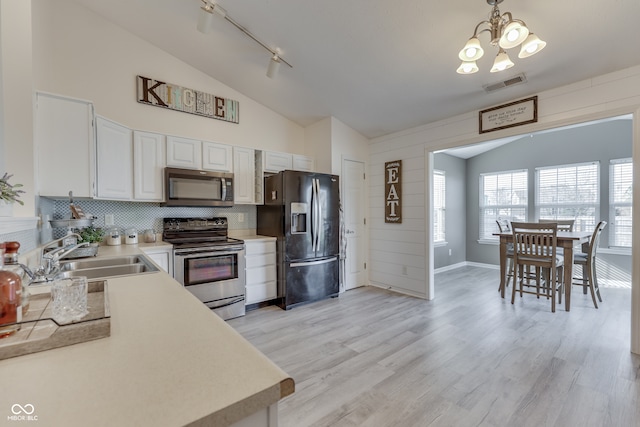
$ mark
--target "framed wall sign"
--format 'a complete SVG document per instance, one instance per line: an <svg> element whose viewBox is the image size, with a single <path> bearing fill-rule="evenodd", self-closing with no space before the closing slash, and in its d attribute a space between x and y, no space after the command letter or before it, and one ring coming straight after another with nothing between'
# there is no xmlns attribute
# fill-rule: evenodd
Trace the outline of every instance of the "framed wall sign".
<svg viewBox="0 0 640 427"><path fill-rule="evenodd" d="M238 101L224 98L203 92L164 82L141 76L137 76L137 102L145 104L215 119L235 123L239 123L239 105Z"/></svg>
<svg viewBox="0 0 640 427"><path fill-rule="evenodd" d="M537 108L537 96L524 99L484 110L479 111L479 132L484 133L526 124L533 123L538 121Z"/></svg>
<svg viewBox="0 0 640 427"><path fill-rule="evenodd" d="M397 161L385 162L385 223L402 223L402 205L401 201L402 193L402 160L395 160Z"/></svg>

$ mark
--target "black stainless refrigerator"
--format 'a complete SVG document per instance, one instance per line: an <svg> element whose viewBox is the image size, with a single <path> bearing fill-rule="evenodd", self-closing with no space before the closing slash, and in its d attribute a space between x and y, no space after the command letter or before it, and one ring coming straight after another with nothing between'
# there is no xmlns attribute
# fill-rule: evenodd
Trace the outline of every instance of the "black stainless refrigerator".
<svg viewBox="0 0 640 427"><path fill-rule="evenodd" d="M340 237L339 210L339 177L334 175L286 170L264 179L264 204L257 207L257 234L277 237L277 261L278 305L284 309L289 309L297 305L337 296L339 292L339 241Z"/></svg>

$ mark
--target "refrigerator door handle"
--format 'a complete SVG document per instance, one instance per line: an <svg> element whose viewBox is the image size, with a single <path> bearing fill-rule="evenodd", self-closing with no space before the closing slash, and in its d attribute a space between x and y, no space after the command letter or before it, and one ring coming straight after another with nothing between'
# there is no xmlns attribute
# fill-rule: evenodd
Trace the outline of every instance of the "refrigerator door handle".
<svg viewBox="0 0 640 427"><path fill-rule="evenodd" d="M315 253L318 249L319 243L319 214L320 210L318 196L319 198L318 184L318 180L314 178L312 180L313 198L313 202L312 206L313 212L313 228L312 245L312 249Z"/></svg>
<svg viewBox="0 0 640 427"><path fill-rule="evenodd" d="M298 267L311 266L325 264L337 261L339 259L336 257L332 257L332 258L321 260L316 261L302 262L292 263L291 262L290 267Z"/></svg>

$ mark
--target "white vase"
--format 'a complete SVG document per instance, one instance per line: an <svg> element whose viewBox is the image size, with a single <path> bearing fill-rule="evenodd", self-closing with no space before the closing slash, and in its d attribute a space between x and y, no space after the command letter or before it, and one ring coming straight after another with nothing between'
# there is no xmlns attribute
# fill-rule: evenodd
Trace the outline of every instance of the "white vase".
<svg viewBox="0 0 640 427"><path fill-rule="evenodd" d="M13 203L8 203L4 200L0 200L0 217L12 217L13 215Z"/></svg>

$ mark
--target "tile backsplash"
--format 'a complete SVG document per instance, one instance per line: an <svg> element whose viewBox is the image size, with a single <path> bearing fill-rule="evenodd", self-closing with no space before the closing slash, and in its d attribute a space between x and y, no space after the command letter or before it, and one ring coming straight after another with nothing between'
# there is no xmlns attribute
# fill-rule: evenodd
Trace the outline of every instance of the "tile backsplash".
<svg viewBox="0 0 640 427"><path fill-rule="evenodd" d="M247 230L256 228L256 205L237 205L226 208L186 207L167 207L157 203L127 202L95 200L74 200L74 204L78 205L86 214L95 216L94 227L105 227L105 215L114 215L114 225L124 228L133 227L139 230L153 229L157 234L162 232L162 220L166 217L227 217L230 230ZM65 219L71 217L68 200L53 200L53 208L48 214L50 219ZM53 238L63 237L66 233L66 229L57 228L50 230ZM47 242L46 232L49 225L43 225L42 241ZM44 201L40 204L42 213L49 210L43 207L49 202Z"/></svg>

